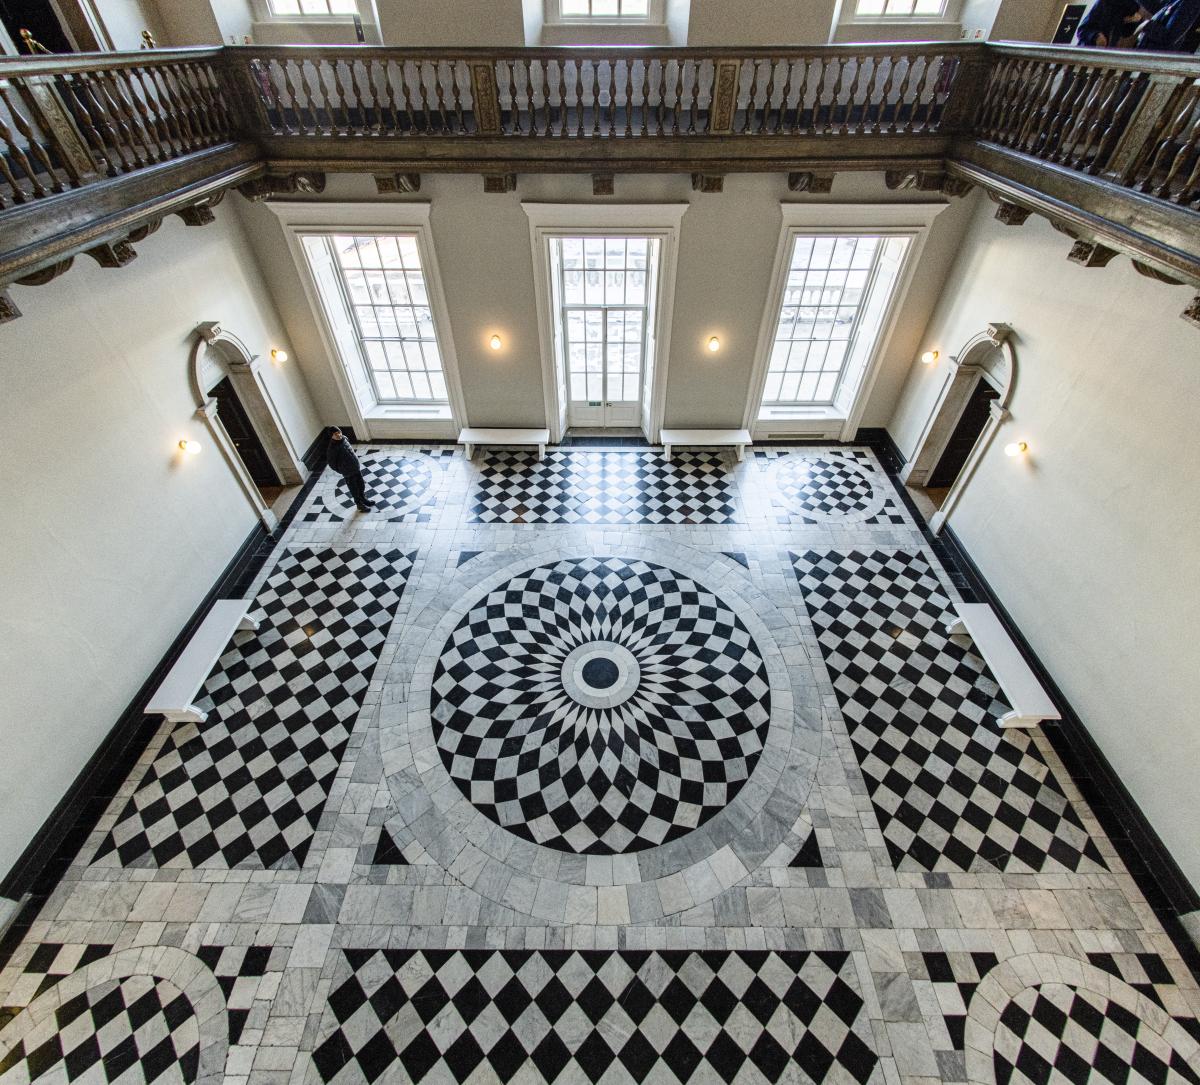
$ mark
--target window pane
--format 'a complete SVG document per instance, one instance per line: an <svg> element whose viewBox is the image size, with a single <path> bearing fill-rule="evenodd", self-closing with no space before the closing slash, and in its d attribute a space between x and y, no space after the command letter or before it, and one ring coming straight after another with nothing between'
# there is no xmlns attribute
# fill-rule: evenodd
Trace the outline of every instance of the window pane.
<svg viewBox="0 0 1200 1085"><path fill-rule="evenodd" d="M858 0L857 9L857 13L861 15L878 15L883 13L884 7L884 0Z"/></svg>
<svg viewBox="0 0 1200 1085"><path fill-rule="evenodd" d="M272 14L281 16L294 15L299 14L300 10L298 0L272 0L270 7Z"/></svg>
<svg viewBox="0 0 1200 1085"><path fill-rule="evenodd" d="M307 15L311 14L315 15L328 14L328 6L325 0L300 0L301 12Z"/></svg>
<svg viewBox="0 0 1200 1085"><path fill-rule="evenodd" d="M564 16L586 16L590 13L588 0L561 0L561 14Z"/></svg>
<svg viewBox="0 0 1200 1085"><path fill-rule="evenodd" d="M336 235L326 238L306 237L305 248L316 264L322 245L335 256L346 294L352 305L356 330L379 402L446 402L446 389L439 348L415 235Z"/></svg>
<svg viewBox="0 0 1200 1085"><path fill-rule="evenodd" d="M618 0L592 0L592 15L601 17L608 16L613 16L619 14L619 7Z"/></svg>
<svg viewBox="0 0 1200 1085"><path fill-rule="evenodd" d="M631 17L644 17L648 15L649 9L648 0L622 0L621 7L621 15Z"/></svg>
<svg viewBox="0 0 1200 1085"><path fill-rule="evenodd" d="M357 13L357 5L355 0L330 0L329 7L332 14L347 14L352 15Z"/></svg>
<svg viewBox="0 0 1200 1085"><path fill-rule="evenodd" d="M763 402L771 405L826 404L831 403L861 318L861 308L881 253L881 238L855 235L813 235L796 237L770 357Z"/></svg>

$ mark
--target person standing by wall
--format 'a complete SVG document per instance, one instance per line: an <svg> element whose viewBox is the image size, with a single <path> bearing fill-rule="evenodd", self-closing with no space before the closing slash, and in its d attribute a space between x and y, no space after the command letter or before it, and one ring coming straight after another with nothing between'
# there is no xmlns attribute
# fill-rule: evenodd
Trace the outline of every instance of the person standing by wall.
<svg viewBox="0 0 1200 1085"><path fill-rule="evenodd" d="M370 511L373 507L367 497L360 463L349 439L340 429L335 429L332 434L327 454L327 462L331 468L342 475L359 511Z"/></svg>

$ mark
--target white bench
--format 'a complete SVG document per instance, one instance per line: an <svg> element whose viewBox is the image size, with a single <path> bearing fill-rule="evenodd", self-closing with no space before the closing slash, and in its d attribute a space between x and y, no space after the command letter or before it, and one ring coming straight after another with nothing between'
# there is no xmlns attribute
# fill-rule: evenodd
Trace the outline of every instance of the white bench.
<svg viewBox="0 0 1200 1085"><path fill-rule="evenodd" d="M204 723L207 715L192 703L204 682L225 650L234 633L241 631L258 631L259 621L246 615L251 605L251 600L221 600L215 603L162 683L155 692L145 710L145 714L161 714L170 722Z"/></svg>
<svg viewBox="0 0 1200 1085"><path fill-rule="evenodd" d="M735 447L738 461L743 461L745 447L753 443L749 431L745 430L691 429L662 429L661 434L665 457L670 460L672 453L672 448L677 445L709 447Z"/></svg>
<svg viewBox="0 0 1200 1085"><path fill-rule="evenodd" d="M1061 715L1005 630L991 607L985 604L958 604L958 617L946 626L951 635L969 635L1001 687L1013 710L1002 717L999 722L1002 728L1031 728L1045 720L1061 719Z"/></svg>
<svg viewBox="0 0 1200 1085"><path fill-rule="evenodd" d="M544 458L546 446L549 441L549 429L470 428L464 428L459 434L458 443L465 445L468 460L472 460L475 445L490 445L528 447L537 447L539 459Z"/></svg>

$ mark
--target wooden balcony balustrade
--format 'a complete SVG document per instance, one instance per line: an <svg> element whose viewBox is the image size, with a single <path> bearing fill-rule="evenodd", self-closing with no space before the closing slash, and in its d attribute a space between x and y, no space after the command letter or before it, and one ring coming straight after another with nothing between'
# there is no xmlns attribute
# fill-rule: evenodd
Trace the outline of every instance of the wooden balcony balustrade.
<svg viewBox="0 0 1200 1085"><path fill-rule="evenodd" d="M79 251L112 261L111 243L168 215L211 203L228 187L258 183L258 194L274 190L263 179L341 171L410 174L444 171L510 176L522 172L693 172L704 176L759 169L828 176L840 170L884 169L898 182L934 186L947 174L1137 252L1157 269L1200 280L1200 58L992 43L895 43L767 49L588 48L419 50L382 47L239 47L0 59L0 283L42 281Z"/></svg>

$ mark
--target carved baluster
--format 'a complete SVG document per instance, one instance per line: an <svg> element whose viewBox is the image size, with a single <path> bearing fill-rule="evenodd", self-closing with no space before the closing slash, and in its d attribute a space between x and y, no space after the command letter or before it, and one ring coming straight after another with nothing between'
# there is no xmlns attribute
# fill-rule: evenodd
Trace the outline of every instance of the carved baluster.
<svg viewBox="0 0 1200 1085"><path fill-rule="evenodd" d="M442 134L449 136L452 132L445 95L445 84L442 76L440 59L431 61L437 101L437 110L441 125Z"/></svg>
<svg viewBox="0 0 1200 1085"><path fill-rule="evenodd" d="M558 94L560 105L560 121L559 138L567 138L570 123L570 105L568 73L568 63L560 58L558 62ZM581 115L582 109L582 103L580 95L580 88L577 81L574 91L576 109ZM580 128L582 127L582 116L579 120Z"/></svg>
<svg viewBox="0 0 1200 1085"><path fill-rule="evenodd" d="M773 58L768 58L765 62L767 66L767 79L765 87L762 113L758 121L757 134L763 134L767 129L773 100L775 85L775 68L777 61Z"/></svg>
<svg viewBox="0 0 1200 1085"><path fill-rule="evenodd" d="M74 119L77 127L92 152L99 169L109 176L116 175L109 161L109 151L100 132L97 128L87 98L87 90L77 72L64 75L64 92L62 96Z"/></svg>
<svg viewBox="0 0 1200 1085"><path fill-rule="evenodd" d="M576 116L576 138L582 138L584 134L583 78L582 59L576 56L573 64L574 78L574 88L571 96ZM566 81L564 73L564 105L569 109L568 100L566 92Z"/></svg>
<svg viewBox="0 0 1200 1085"><path fill-rule="evenodd" d="M1189 142L1193 143L1200 128L1200 116L1191 127L1190 140L1184 136L1196 107L1196 92L1193 86L1190 94L1184 92L1182 107L1176 110L1174 119L1164 132L1146 167L1142 171L1142 178L1136 186L1143 191L1151 192L1161 198L1169 198L1170 186L1184 165L1190 158L1186 153ZM1166 175L1162 183L1154 188L1154 177L1165 170Z"/></svg>
<svg viewBox="0 0 1200 1085"><path fill-rule="evenodd" d="M1043 136L1040 149L1044 158L1049 161L1056 161L1062 149L1061 140L1064 128L1073 117L1077 99L1088 78L1088 70L1073 64L1066 69L1056 107L1050 117Z"/></svg>
<svg viewBox="0 0 1200 1085"><path fill-rule="evenodd" d="M535 95L532 62L526 58L522 63L526 85L526 98L529 117L529 126L528 136L534 136L537 132L536 101Z"/></svg>
<svg viewBox="0 0 1200 1085"><path fill-rule="evenodd" d="M550 95L551 93L547 60L543 59L539 61L542 85L544 119L543 134L549 136L551 131ZM538 127L535 122L533 135L538 133Z"/></svg>
<svg viewBox="0 0 1200 1085"><path fill-rule="evenodd" d="M913 107L908 124L905 130L910 133L916 130L920 116L920 107L923 101L926 107L924 119L920 121L920 127L924 129L929 127L932 114L932 94L930 87L936 68L933 57L925 55L922 77L915 93Z"/></svg>
<svg viewBox="0 0 1200 1085"><path fill-rule="evenodd" d="M200 74L194 65L186 64L182 66L183 84L191 101L197 129L203 134L204 143L214 143L221 135L211 101L206 94ZM280 99L279 106L281 117L284 110ZM276 95L278 101L278 89L276 85Z"/></svg>
<svg viewBox="0 0 1200 1085"><path fill-rule="evenodd" d="M184 107L177 85L177 74L172 68L160 67L156 72L157 79L162 88L163 99L170 124L179 144L178 153L183 154L193 148L197 143Z"/></svg>
<svg viewBox="0 0 1200 1085"><path fill-rule="evenodd" d="M1018 66L1017 84L1003 113L997 140L1007 146L1013 146L1019 134L1020 125L1028 116L1026 109L1046 75L1046 67L1035 61L1022 61Z"/></svg>
<svg viewBox="0 0 1200 1085"><path fill-rule="evenodd" d="M904 69L903 77L900 83L892 113L891 122L887 129L889 135L899 132L905 122L905 114L909 104L907 99L914 69L914 59L910 56L903 57Z"/></svg>
<svg viewBox="0 0 1200 1085"><path fill-rule="evenodd" d="M419 110L421 118L421 130L424 135L432 132L432 120L426 78L425 61L416 59L413 63L416 80L416 88L419 93Z"/></svg>
<svg viewBox="0 0 1200 1085"><path fill-rule="evenodd" d="M650 110L651 86L651 69L653 62L652 58L646 57L643 61L643 71L641 117L640 135L645 138L649 133L648 125Z"/></svg>
<svg viewBox="0 0 1200 1085"><path fill-rule="evenodd" d="M1044 65L1040 77L1034 84L1033 90L1023 111L1024 120L1017 129L1015 139L1011 145L1017 149L1024 150L1038 143L1038 136L1046 122L1048 112L1058 92L1064 72L1061 65L1050 63Z"/></svg>
<svg viewBox="0 0 1200 1085"><path fill-rule="evenodd" d="M302 127L300 123L300 109L297 91L291 73L288 60L285 56L281 63L283 88L287 96L287 104L281 101L280 116L280 124L285 134L301 131ZM290 121L288 117L289 107L294 118Z"/></svg>
<svg viewBox="0 0 1200 1085"><path fill-rule="evenodd" d="M157 145L160 160L172 158L175 153L171 132L165 117L157 87L153 80L153 71L140 66L133 70L139 82L141 100L145 103L147 116L153 137Z"/></svg>
<svg viewBox="0 0 1200 1085"><path fill-rule="evenodd" d="M796 87L796 99L788 131L788 135L795 135L802 130L807 131L807 126L804 122L804 116L807 106L808 91L811 74L818 61L814 58L803 57L798 62L801 66L801 74Z"/></svg>
<svg viewBox="0 0 1200 1085"><path fill-rule="evenodd" d="M747 107L742 127L742 135L749 134L752 125L757 104L758 74L759 66L759 60L756 58L751 61L751 81L749 91Z"/></svg>
<svg viewBox="0 0 1200 1085"><path fill-rule="evenodd" d="M1002 121L1008 110L1015 95L1019 92L1022 63L1011 58L1003 58L992 73L979 111L977 123L980 131L989 139L997 139L1002 129Z"/></svg>
<svg viewBox="0 0 1200 1085"><path fill-rule="evenodd" d="M102 96L102 102L107 108L119 137L127 149L136 167L140 168L148 164L138 135L132 107L129 103L125 102L116 84L114 71L97 72L97 87Z"/></svg>
<svg viewBox="0 0 1200 1085"><path fill-rule="evenodd" d="M830 106L823 131L827 134L833 133L839 108L842 104L843 88L845 79L846 61L844 57L838 56L836 60L837 73L830 99Z"/></svg>
<svg viewBox="0 0 1200 1085"><path fill-rule="evenodd" d="M215 116L223 136L232 136L239 126L235 122L233 113L226 101L223 89L223 84L210 64L205 63L200 70L202 82L211 101Z"/></svg>
<svg viewBox="0 0 1200 1085"><path fill-rule="evenodd" d="M101 120L101 130L103 134L113 175L136 168L136 161L130 153L123 141L119 126L109 109L102 85L102 80L92 73L81 74L81 80L87 91L88 97L97 115Z"/></svg>
<svg viewBox="0 0 1200 1085"><path fill-rule="evenodd" d="M357 116L357 122L354 126L360 134L366 134L368 127L368 120L370 104L370 99L364 88L360 83L359 75L361 64L355 57L350 57L345 61L348 75L347 84L348 94L353 102L353 111L352 116Z"/></svg>
<svg viewBox="0 0 1200 1085"><path fill-rule="evenodd" d="M598 136L599 132L599 115L600 107L599 103L600 99L599 89L600 61L592 61L590 64L592 83L593 101L592 105L594 121L593 122L593 137Z"/></svg>
<svg viewBox="0 0 1200 1085"><path fill-rule="evenodd" d="M1081 142L1089 129L1099 105L1111 81L1112 72L1092 70L1086 98L1073 114L1073 119L1064 132L1057 160L1074 168L1080 161Z"/></svg>
<svg viewBox="0 0 1200 1085"><path fill-rule="evenodd" d="M28 201L30 197L19 184L9 165L10 158L21 166L27 177L33 173L20 163L20 159L24 157L4 119L0 115L0 140L7 152L0 155L0 175L11 191L12 202L22 204ZM6 206L0 198L0 207ZM4 88L4 84L0 84L0 93Z"/></svg>
<svg viewBox="0 0 1200 1085"><path fill-rule="evenodd" d="M63 192L64 187L40 138L24 115L14 104L8 92L8 84L0 81L0 97L7 109L17 131L24 139L29 151L41 166L49 180L49 192ZM47 194L47 189L39 179L36 172L30 168L30 161L16 142L12 141L10 145L10 151L29 178L35 195L40 197ZM7 134L4 140L9 141Z"/></svg>
<svg viewBox="0 0 1200 1085"><path fill-rule="evenodd" d="M149 110L135 78L137 69L116 72L118 89L124 102L132 103L130 111L139 142L146 148L148 161L164 161L166 156L157 137Z"/></svg>
<svg viewBox="0 0 1200 1085"><path fill-rule="evenodd" d="M626 138L632 138L633 133L632 118L634 103L634 70L632 62L622 61L622 68L624 75L624 104L623 108L625 119L624 134Z"/></svg>
<svg viewBox="0 0 1200 1085"><path fill-rule="evenodd" d="M618 95L617 78L617 62L611 59L608 61L609 83L608 91L609 100L607 134L610 139L616 135L616 108Z"/></svg>
<svg viewBox="0 0 1200 1085"><path fill-rule="evenodd" d="M181 64L172 69L182 115L187 121L189 129L193 136L192 145L197 148L205 145L208 141L208 133L197 97L193 92L190 80L190 74L186 65ZM278 114L282 114L282 105L279 100L277 91L272 80L270 84L275 108Z"/></svg>
<svg viewBox="0 0 1200 1085"><path fill-rule="evenodd" d="M0 115L0 139L7 150L7 154L19 168L29 183L32 194L35 198L45 197L50 193L38 178L37 174L13 132ZM5 179L12 188L14 201L24 203L29 196L17 183L6 162L3 168ZM13 113L7 88L7 84L0 82L0 99ZM4 156L0 154L0 162L4 161ZM15 114L13 119L16 124Z"/></svg>
<svg viewBox="0 0 1200 1085"><path fill-rule="evenodd" d="M691 68L691 95L688 110L688 117L687 134L694 135L697 131L699 111L700 61L694 58L690 60Z"/></svg>

